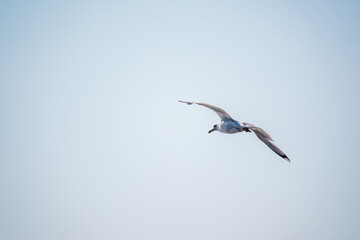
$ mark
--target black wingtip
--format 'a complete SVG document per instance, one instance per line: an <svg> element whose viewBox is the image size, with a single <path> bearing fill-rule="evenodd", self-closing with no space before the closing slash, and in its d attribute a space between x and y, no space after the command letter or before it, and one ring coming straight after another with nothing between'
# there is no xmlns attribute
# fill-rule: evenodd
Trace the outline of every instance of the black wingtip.
<svg viewBox="0 0 360 240"><path fill-rule="evenodd" d="M285 155L284 156L280 156L289 162L291 162L289 158Z"/></svg>
<svg viewBox="0 0 360 240"><path fill-rule="evenodd" d="M190 102L186 101L178 100L179 102L184 103L188 105L192 105L194 102Z"/></svg>

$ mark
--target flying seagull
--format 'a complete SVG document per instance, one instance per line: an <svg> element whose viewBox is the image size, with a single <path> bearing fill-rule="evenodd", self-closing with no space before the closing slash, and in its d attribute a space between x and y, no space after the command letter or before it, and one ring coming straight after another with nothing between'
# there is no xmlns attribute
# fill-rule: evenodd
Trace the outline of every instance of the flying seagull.
<svg viewBox="0 0 360 240"><path fill-rule="evenodd" d="M273 140L268 133L267 134L264 130L249 123L241 122L235 120L226 112L222 109L205 103L192 102L184 101L179 100L179 102L188 104L189 105L195 104L203 106L215 111L222 120L214 125L212 129L207 132L210 133L214 131L218 131L222 133L231 134L246 131L244 132L249 132L253 131L259 139L263 142L272 150L281 157L290 162L290 160L282 150L281 150L275 145Z"/></svg>

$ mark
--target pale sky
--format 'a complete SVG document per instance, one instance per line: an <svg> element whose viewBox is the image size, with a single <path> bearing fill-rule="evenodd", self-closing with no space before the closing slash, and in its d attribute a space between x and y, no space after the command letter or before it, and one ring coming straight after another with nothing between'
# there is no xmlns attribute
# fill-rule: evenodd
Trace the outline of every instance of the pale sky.
<svg viewBox="0 0 360 240"><path fill-rule="evenodd" d="M115 239L127 240L242 239L254 240L311 239L317 240L360 239L360 127L360 27L360 1L241 1L0 1L0 239L14 240ZM289 163L275 154L252 133L226 134L206 132L220 119L213 112L200 106L189 106L178 103L178 99L205 102L222 108L237 120L252 123L265 129L293 162Z"/></svg>

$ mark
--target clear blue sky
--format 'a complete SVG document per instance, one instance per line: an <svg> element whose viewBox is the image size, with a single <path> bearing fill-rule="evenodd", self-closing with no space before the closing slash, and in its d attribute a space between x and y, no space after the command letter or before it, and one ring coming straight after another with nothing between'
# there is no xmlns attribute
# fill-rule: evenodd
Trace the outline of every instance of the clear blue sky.
<svg viewBox="0 0 360 240"><path fill-rule="evenodd" d="M112 239L132 240L221 239L279 240L286 239L360 239L360 127L360 13L360 1L106 1L0 1L0 239L14 240ZM235 119L252 123L266 129L293 162L288 163L272 152L251 133L229 135L207 132L218 120L217 115L205 108L180 104L177 99L206 102L223 108Z"/></svg>

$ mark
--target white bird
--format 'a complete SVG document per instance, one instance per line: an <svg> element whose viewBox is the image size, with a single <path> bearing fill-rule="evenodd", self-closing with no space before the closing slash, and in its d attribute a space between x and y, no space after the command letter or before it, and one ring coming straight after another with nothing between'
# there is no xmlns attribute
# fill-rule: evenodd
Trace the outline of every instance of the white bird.
<svg viewBox="0 0 360 240"><path fill-rule="evenodd" d="M259 139L267 145L267 146L281 157L290 162L290 160L282 150L281 150L275 145L273 140L268 133L267 134L264 130L249 123L241 122L235 120L226 112L222 109L205 103L192 102L184 101L179 100L179 102L189 104L187 105L197 104L208 108L216 112L221 119L219 122L214 125L212 129L207 132L210 133L214 131L218 131L223 133L231 134L246 131L244 132L249 132L253 131Z"/></svg>

